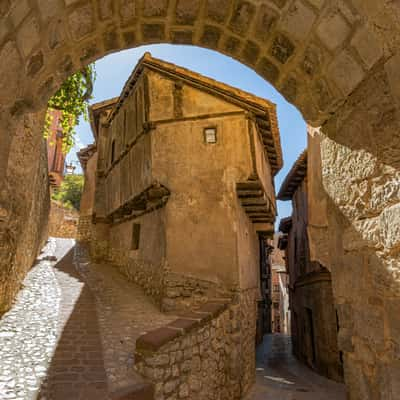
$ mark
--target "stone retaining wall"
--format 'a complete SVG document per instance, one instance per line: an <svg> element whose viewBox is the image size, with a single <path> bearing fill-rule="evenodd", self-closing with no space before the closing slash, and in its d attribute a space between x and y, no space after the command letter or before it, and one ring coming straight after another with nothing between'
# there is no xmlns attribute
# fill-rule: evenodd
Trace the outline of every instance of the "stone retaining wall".
<svg viewBox="0 0 400 400"><path fill-rule="evenodd" d="M111 247L107 251L106 261L116 266L127 279L137 284L143 288L146 294L152 297L161 307L163 311L168 312L189 310L206 302L211 298L229 298L233 295L232 291L214 282L203 280L193 276L180 274L171 272L165 265L156 266L148 262L140 261L130 258L125 250ZM98 251L98 244L96 244L96 251Z"/></svg>
<svg viewBox="0 0 400 400"><path fill-rule="evenodd" d="M59 202L51 201L50 213L49 218L49 236L53 237L64 238L75 238L77 235L78 218L79 218L77 211L73 210L64 207Z"/></svg>
<svg viewBox="0 0 400 400"><path fill-rule="evenodd" d="M209 281L200 279L192 276L174 273L167 269L164 271L163 282L163 286L162 309L165 311L188 310L198 306L206 302L211 298L231 298L234 293L216 283Z"/></svg>
<svg viewBox="0 0 400 400"><path fill-rule="evenodd" d="M136 370L154 385L154 399L159 400L170 400L180 398L195 399L210 399L231 400L240 399L254 382L255 366L255 303L250 305L254 296L253 290L248 293L236 295L234 301L224 300L216 300L205 303L195 311L186 314L168 325L141 336L136 343Z"/></svg>

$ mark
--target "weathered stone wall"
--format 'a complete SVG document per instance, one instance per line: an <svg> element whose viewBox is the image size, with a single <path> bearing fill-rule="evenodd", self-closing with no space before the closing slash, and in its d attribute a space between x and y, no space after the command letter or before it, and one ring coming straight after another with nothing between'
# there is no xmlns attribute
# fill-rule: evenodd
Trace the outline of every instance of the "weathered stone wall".
<svg viewBox="0 0 400 400"><path fill-rule="evenodd" d="M295 315L296 325L292 328L293 348L294 352L298 358L321 374L337 381L343 381L343 367L338 349L337 338L337 327L331 280L328 272L311 273L305 280L297 282L296 286L292 293L291 302L291 307L292 315ZM313 332L313 343L311 337L311 332ZM313 353L316 355L313 360ZM308 320L311 316L312 321ZM309 315L306 314L309 309ZM310 321L313 325L311 328Z"/></svg>
<svg viewBox="0 0 400 400"><path fill-rule="evenodd" d="M47 239L47 219L49 211L49 195L47 165L47 151L45 142L42 136L43 113L37 115L31 114L27 115L17 124L18 128L10 144L10 151L13 156L8 158L7 168L3 170L5 175L8 179L6 186L1 186L0 190L6 201L0 202L0 314L6 311L10 306L25 276Z"/></svg>
<svg viewBox="0 0 400 400"><path fill-rule="evenodd" d="M92 222L93 216L91 215L80 215L79 217L77 229L77 233L76 237L78 241L83 242L91 242L92 236Z"/></svg>
<svg viewBox="0 0 400 400"><path fill-rule="evenodd" d="M51 200L50 211L48 226L48 235L53 237L66 238L76 238L77 234L79 215L76 210L66 208L61 205L63 204Z"/></svg>
<svg viewBox="0 0 400 400"><path fill-rule="evenodd" d="M173 272L166 268L164 272L163 281L163 294L161 306L164 311L185 310L189 310L206 302L211 298L225 298L230 297L234 294L226 286L204 279L200 279L196 277L180 273L178 274Z"/></svg>
<svg viewBox="0 0 400 400"><path fill-rule="evenodd" d="M253 293L245 293L238 296L233 303L214 302L210 301L195 311L173 322L165 327L149 333L139 338L136 344L136 369L146 378L154 384L155 392L155 400L182 398L197 400L217 398L223 400L241 399L253 383L255 374L255 319L256 307Z"/></svg>
<svg viewBox="0 0 400 400"><path fill-rule="evenodd" d="M328 224L326 231L327 245L331 259L333 291L339 314L339 347L345 354L345 379L351 390L351 399L395 399L399 394L400 366L398 361L400 344L399 337L400 314L396 311L400 306L400 165L400 127L397 117L399 113L399 101L390 70L390 61L384 71L382 64L350 97L347 103L343 105L341 112L321 128L324 134L321 147L323 187L326 193Z"/></svg>

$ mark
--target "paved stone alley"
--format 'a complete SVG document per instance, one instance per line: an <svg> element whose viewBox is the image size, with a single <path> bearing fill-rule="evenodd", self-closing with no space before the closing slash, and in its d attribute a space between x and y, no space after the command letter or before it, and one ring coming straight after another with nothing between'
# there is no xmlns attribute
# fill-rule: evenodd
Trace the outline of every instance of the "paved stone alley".
<svg viewBox="0 0 400 400"><path fill-rule="evenodd" d="M22 289L19 293L12 308L0 320L0 399L5 400L12 399L16 400L35 399L53 355L57 337L57 325L59 306L61 293L56 278L52 269L52 263L44 258L54 253L56 245L54 241L50 241L43 251L39 260L26 276Z"/></svg>
<svg viewBox="0 0 400 400"><path fill-rule="evenodd" d="M118 272L108 266L90 263L84 248L75 246L75 241L66 239L50 239L40 257L25 279L24 284L13 307L0 321L0 399L9 400L72 400L105 400L110 398L109 393L140 383L141 379L133 370L133 354L136 338L145 332L170 322L175 317L162 314L154 304L148 300L139 287L126 281ZM256 384L245 400L345 400L344 386L317 375L294 359L291 353L289 337L284 335L268 335L258 352Z"/></svg>
<svg viewBox="0 0 400 400"><path fill-rule="evenodd" d="M325 378L317 374L299 362L292 354L290 337L282 334L275 334L266 336L263 343L259 348L257 354L257 360L256 383L244 400L346 400L345 386Z"/></svg>
<svg viewBox="0 0 400 400"><path fill-rule="evenodd" d="M110 398L109 394L128 386L140 383L141 378L133 371L133 359L134 345L137 337L174 319L161 313L154 304L150 302L139 287L124 280L118 272L103 265L89 264L85 250L76 248L74 240L62 239L50 239L40 257L25 279L23 288L10 311L0 321L0 400L13 400L105 400Z"/></svg>

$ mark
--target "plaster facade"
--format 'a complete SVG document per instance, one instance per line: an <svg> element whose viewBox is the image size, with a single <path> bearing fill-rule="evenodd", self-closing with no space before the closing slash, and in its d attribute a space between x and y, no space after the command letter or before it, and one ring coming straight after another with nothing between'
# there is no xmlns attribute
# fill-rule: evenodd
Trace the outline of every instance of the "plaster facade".
<svg viewBox="0 0 400 400"><path fill-rule="evenodd" d="M91 229L97 231L92 242L92 255L99 258L98 247L103 245L107 260L118 266L126 276L140 284L167 311L192 307L214 297L231 296L236 292L251 290L259 291L260 247L267 244L259 239L272 233L275 209L273 174L279 168L280 152L279 136L273 104L180 68L145 55L133 72L120 98L105 104L95 105L92 114L97 145L94 155L88 160L85 172L90 175L84 197L94 200L93 206L84 207L84 216L92 212L94 224ZM97 116L100 111L106 114L101 123ZM87 169L97 159L96 171ZM95 195L91 183L96 172ZM263 144L269 134L271 145ZM210 129L212 138L206 137ZM105 233L103 240L96 239ZM272 153L272 162L267 156Z"/></svg>

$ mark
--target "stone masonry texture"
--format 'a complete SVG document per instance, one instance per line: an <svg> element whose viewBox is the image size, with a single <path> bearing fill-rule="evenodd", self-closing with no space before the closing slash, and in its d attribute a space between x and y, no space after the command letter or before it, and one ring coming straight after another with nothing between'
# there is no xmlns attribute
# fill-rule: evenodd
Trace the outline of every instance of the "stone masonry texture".
<svg viewBox="0 0 400 400"><path fill-rule="evenodd" d="M369 0L291 0L283 1L227 0L178 2L152 1L150 6L143 7L143 2L94 0L68 1L31 1L5 0L0 3L0 294L1 313L9 308L43 241L48 207L42 185L47 178L40 171L42 122L47 101L67 76L110 52L149 43L185 43L211 48L245 63L270 82L300 110L308 123L314 127L322 126L321 165L327 224L314 226L310 235L316 245L313 258L318 261L318 245L336 257L331 264L333 294L341 323L339 346L344 355L344 377L350 400L395 400L400 394L399 338L400 276L399 252L400 200L399 186L400 122L400 7L398 2ZM260 30L260 19L262 24L269 28Z"/></svg>

